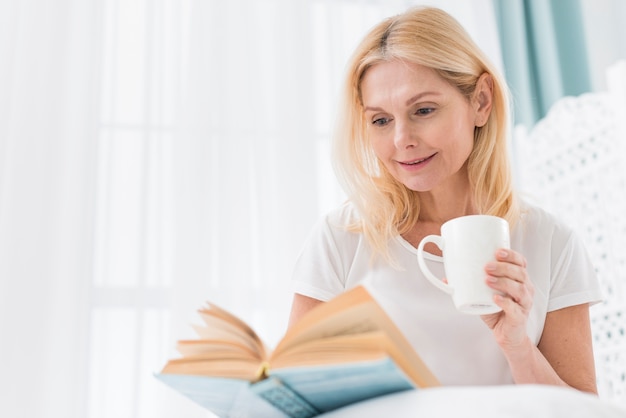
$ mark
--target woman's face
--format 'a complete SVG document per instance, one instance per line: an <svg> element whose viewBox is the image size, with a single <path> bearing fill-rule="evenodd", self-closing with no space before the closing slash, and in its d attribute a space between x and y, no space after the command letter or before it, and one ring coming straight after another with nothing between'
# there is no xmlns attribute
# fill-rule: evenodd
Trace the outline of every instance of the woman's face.
<svg viewBox="0 0 626 418"><path fill-rule="evenodd" d="M391 61L375 65L367 70L361 84L361 90L365 116L369 135L375 154L393 177L410 189L419 192L432 192L444 188L467 184L466 162L473 148L474 129L487 121L481 117L481 101L468 99L431 69L423 66L402 61Z"/></svg>

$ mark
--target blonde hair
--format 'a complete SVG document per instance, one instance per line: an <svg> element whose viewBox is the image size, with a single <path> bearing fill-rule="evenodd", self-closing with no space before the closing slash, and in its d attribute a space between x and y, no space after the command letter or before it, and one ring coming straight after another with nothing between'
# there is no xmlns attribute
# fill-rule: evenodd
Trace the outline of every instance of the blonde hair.
<svg viewBox="0 0 626 418"><path fill-rule="evenodd" d="M415 63L431 68L469 99L481 74L489 73L493 81L493 103L491 112L485 126L475 128L474 146L467 163L470 184L474 191L474 203L480 213L504 217L513 226L519 214L518 204L514 194L507 145L509 126L509 98L506 83L459 23L444 11L428 7L419 7L385 20L373 28L360 43L349 62L333 145L334 167L339 181L359 214L359 220L348 229L363 233L376 254L380 254L390 261L387 246L390 238L409 231L419 220L420 205L418 194L394 179L378 160L369 143L361 96L360 84L367 70L378 63L399 60Z"/></svg>

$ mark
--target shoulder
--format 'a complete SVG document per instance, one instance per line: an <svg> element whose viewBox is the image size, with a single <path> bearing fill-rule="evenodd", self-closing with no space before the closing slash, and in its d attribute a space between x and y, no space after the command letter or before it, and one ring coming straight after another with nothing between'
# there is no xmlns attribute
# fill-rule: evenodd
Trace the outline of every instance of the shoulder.
<svg viewBox="0 0 626 418"><path fill-rule="evenodd" d="M362 234L356 232L355 225L358 226L359 218L356 210L352 204L347 202L331 210L319 218L313 228L308 239L306 247L312 248L315 251L322 251L327 254L335 254L339 257L346 253L353 253L361 240Z"/></svg>
<svg viewBox="0 0 626 418"><path fill-rule="evenodd" d="M322 216L317 222L301 250L294 267L293 276L294 292L319 300L328 300L344 291L346 287L346 281L361 243L361 233L351 232L350 226L359 220L351 204L344 204Z"/></svg>
<svg viewBox="0 0 626 418"><path fill-rule="evenodd" d="M316 229L320 229L330 234L337 239L341 239L356 238L359 234L355 232L360 220L356 208L349 201L327 212L318 222Z"/></svg>
<svg viewBox="0 0 626 418"><path fill-rule="evenodd" d="M553 270L565 259L582 255L585 251L583 243L572 227L561 220L558 216L530 203L524 202L519 220L511 234L511 246L525 255L529 263L538 262L543 265L551 265Z"/></svg>
<svg viewBox="0 0 626 418"><path fill-rule="evenodd" d="M513 233L521 236L526 240L557 241L563 243L570 240L574 234L573 228L562 221L554 214L549 212L538 206L524 201L521 206L520 218Z"/></svg>
<svg viewBox="0 0 626 418"><path fill-rule="evenodd" d="M561 277L586 275L594 278L593 267L584 240L576 231L575 226L567 224L556 215L531 204L525 204L519 224L511 235L511 242L520 252L526 256L529 265L542 266L549 268L553 278Z"/></svg>
<svg viewBox="0 0 626 418"><path fill-rule="evenodd" d="M350 201L346 201L346 202L328 212L324 217L325 220L328 224L338 228L345 228L352 224L359 221L358 213L354 205Z"/></svg>

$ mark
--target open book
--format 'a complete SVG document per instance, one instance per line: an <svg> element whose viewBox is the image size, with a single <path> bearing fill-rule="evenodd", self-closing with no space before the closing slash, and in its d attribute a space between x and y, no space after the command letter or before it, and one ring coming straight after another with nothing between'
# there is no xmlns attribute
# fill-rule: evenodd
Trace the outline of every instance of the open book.
<svg viewBox="0 0 626 418"><path fill-rule="evenodd" d="M156 377L220 417L245 416L239 409L256 403L254 416L263 416L264 409L268 416L309 417L369 398L409 389L439 385L437 380L396 326L364 287L358 286L332 300L311 310L296 324L289 329L273 351L269 350L253 330L240 319L212 304L198 311L205 324L194 327L200 339L179 341L177 347L182 357L170 360Z"/></svg>

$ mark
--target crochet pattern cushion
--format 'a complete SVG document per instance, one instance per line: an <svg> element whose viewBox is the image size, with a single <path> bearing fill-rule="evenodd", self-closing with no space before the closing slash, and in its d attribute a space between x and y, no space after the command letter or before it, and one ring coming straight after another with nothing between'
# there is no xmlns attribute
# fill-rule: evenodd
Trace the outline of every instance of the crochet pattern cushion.
<svg viewBox="0 0 626 418"><path fill-rule="evenodd" d="M590 308L598 384L601 396L626 404L626 174L626 139L620 130L614 103L609 93L589 93L578 97L567 97L558 101L546 116L529 132L516 135L515 146L519 186L528 198L556 215L574 228L583 239L596 269L605 297L604 302Z"/></svg>

